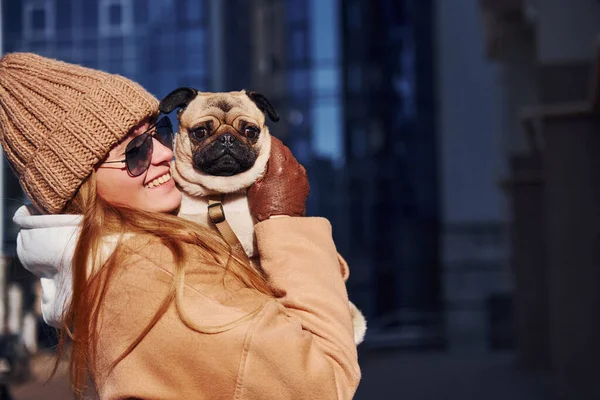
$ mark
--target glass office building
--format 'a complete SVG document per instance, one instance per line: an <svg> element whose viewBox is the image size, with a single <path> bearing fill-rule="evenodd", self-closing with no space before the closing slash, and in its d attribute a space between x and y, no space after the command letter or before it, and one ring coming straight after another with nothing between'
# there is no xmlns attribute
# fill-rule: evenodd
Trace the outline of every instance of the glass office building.
<svg viewBox="0 0 600 400"><path fill-rule="evenodd" d="M421 338L426 342L438 343L442 332L439 275L439 216L435 116L435 97L432 0L342 0L344 131L345 170L348 176L349 221L352 238L348 258L362 260L365 271L360 272L370 279L368 297L370 314L378 317L379 325L386 330L397 331L400 339L407 332L406 337Z"/></svg>
<svg viewBox="0 0 600 400"><path fill-rule="evenodd" d="M20 0L3 0L4 50L33 52L131 77L159 97L182 85L213 91L249 89L261 92L273 101L282 121L270 124L271 132L284 141L307 168L311 182L308 214L330 218L339 251L348 259L352 272L349 287L351 298L366 314L374 331L418 327L425 336L439 329L439 219L434 96L432 0ZM5 175L5 241L9 247L16 234L9 220L22 200L16 179L9 173Z"/></svg>

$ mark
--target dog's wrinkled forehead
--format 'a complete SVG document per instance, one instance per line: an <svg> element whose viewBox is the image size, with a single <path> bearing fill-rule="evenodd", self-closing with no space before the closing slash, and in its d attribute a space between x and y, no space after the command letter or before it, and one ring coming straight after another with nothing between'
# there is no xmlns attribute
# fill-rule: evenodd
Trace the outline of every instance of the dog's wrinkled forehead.
<svg viewBox="0 0 600 400"><path fill-rule="evenodd" d="M256 123L262 127L265 122L265 117L263 113L249 97L243 92L213 93L202 92L198 94L189 104L179 116L180 124L184 127L191 127L200 120L208 116L214 117L226 123L231 124L236 120L242 118Z"/></svg>
<svg viewBox="0 0 600 400"><path fill-rule="evenodd" d="M205 102L207 107L215 107L220 109L224 112L229 112L232 108L237 107L242 107L242 103L240 99L232 96L226 96L222 94L217 94L210 97Z"/></svg>

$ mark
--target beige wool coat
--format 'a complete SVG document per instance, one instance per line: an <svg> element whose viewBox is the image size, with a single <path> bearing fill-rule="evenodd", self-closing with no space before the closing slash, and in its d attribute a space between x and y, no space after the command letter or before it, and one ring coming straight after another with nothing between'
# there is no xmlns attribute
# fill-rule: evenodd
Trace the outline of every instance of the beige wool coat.
<svg viewBox="0 0 600 400"><path fill-rule="evenodd" d="M200 333L184 325L173 305L137 347L109 373L108 367L142 331L159 306L172 282L174 266L170 251L153 238L137 236L123 243L132 254L112 282L102 307L98 356L93 366L93 379L101 399L221 400L352 399L360 379L360 374L347 295L328 221L322 218L289 218L269 219L256 225L256 234L261 263L274 286L282 291L281 297L272 298L245 287L233 279L226 279L223 286L223 268L198 259L186 266L184 297L184 310L195 324L210 328L211 333ZM240 321L232 327L225 326L236 319ZM193 254L194 246L185 249Z"/></svg>

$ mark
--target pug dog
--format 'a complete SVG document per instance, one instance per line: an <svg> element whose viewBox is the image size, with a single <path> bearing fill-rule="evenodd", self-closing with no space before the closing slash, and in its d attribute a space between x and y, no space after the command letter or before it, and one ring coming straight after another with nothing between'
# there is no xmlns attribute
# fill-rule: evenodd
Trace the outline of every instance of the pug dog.
<svg viewBox="0 0 600 400"><path fill-rule="evenodd" d="M239 241L253 266L260 270L260 266L254 233L254 224L246 195L247 190L264 172L270 155L271 137L265 117L276 123L280 118L268 99L261 94L245 90L233 92L219 93L200 92L193 88L183 87L173 91L161 100L159 107L161 112L168 114L177 109L179 125L174 147L175 161L172 168L172 176L182 192L183 197L178 216L212 228L216 227L209 217L209 198L219 197L226 220ZM350 302L355 330L355 343L362 342L366 329L366 321L360 311ZM338 256L343 276L347 279L349 270L344 259Z"/></svg>

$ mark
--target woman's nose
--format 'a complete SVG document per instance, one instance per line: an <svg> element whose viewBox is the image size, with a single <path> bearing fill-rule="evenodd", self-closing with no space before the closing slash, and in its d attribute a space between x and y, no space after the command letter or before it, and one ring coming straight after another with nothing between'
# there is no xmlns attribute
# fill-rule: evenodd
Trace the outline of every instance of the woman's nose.
<svg viewBox="0 0 600 400"><path fill-rule="evenodd" d="M153 147L152 164L158 164L166 162L171 162L173 158L173 153L171 149L163 144L155 138L153 136Z"/></svg>

